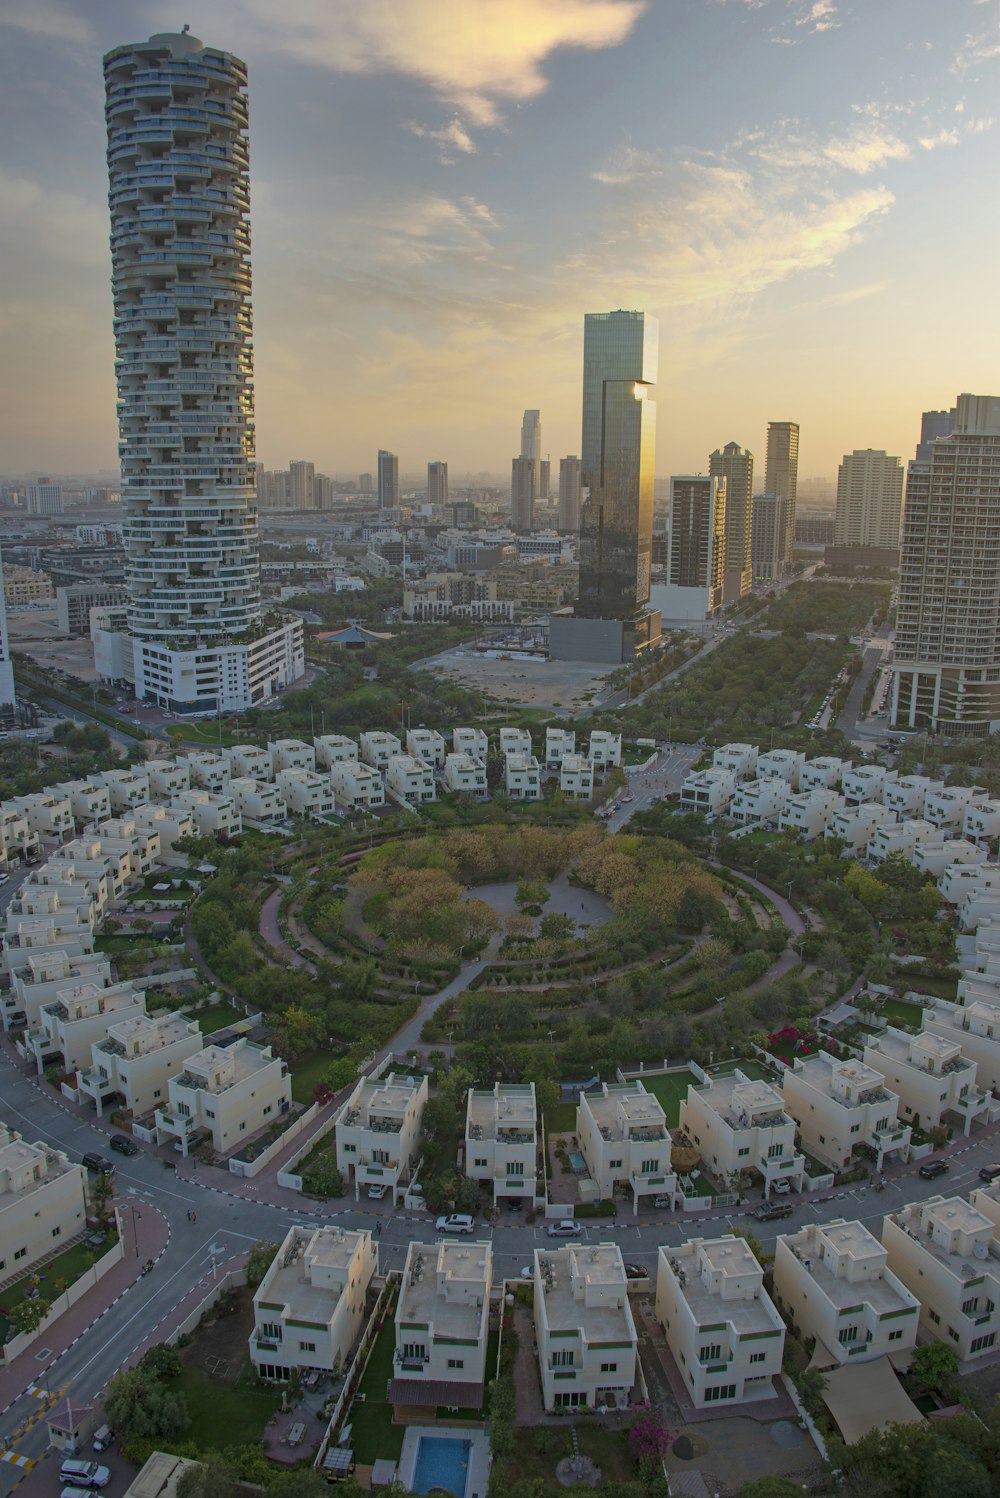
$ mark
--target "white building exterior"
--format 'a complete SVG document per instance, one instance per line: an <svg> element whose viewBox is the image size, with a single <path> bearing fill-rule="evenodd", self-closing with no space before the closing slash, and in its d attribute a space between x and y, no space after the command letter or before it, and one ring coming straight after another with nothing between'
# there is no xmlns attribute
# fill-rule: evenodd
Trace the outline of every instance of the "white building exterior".
<svg viewBox="0 0 1000 1498"><path fill-rule="evenodd" d="M28 1034L27 1039L34 1055L38 1073L42 1074L46 1061L57 1054L61 1057L63 1070L72 1074L90 1062L92 1043L107 1036L109 1025L145 1015L145 994L129 980L108 987L82 986L60 992L57 997L41 1007L37 1024Z"/></svg>
<svg viewBox="0 0 1000 1498"><path fill-rule="evenodd" d="M296 738L284 738L269 742L269 747L275 778L284 770L305 770L316 771L316 751L312 745Z"/></svg>
<svg viewBox="0 0 1000 1498"><path fill-rule="evenodd" d="M989 1099L978 1083L976 1063L966 1058L957 1042L926 1031L915 1036L891 1026L878 1035L869 1037L864 1050L864 1062L884 1076L888 1087L899 1097L901 1115L907 1122L917 1120L925 1130L935 1127L949 1114L960 1121L964 1135L968 1135L974 1121L983 1117L989 1110Z"/></svg>
<svg viewBox="0 0 1000 1498"><path fill-rule="evenodd" d="M958 832L961 828L966 810L970 806L988 799L987 792L979 788L968 786L951 786L928 792L925 800L924 817L937 827Z"/></svg>
<svg viewBox="0 0 1000 1498"><path fill-rule="evenodd" d="M0 1274L5 1280L28 1271L40 1260L50 1258L86 1228L85 1175L82 1166L70 1162L66 1154L41 1142L30 1143L4 1125L0 1125Z"/></svg>
<svg viewBox="0 0 1000 1498"><path fill-rule="evenodd" d="M824 835L828 838L837 838L843 841L850 852L859 856L865 851L877 829L896 822L895 812L877 802L866 802L855 806L847 805L841 810L835 813Z"/></svg>
<svg viewBox="0 0 1000 1498"><path fill-rule="evenodd" d="M395 735L379 731L363 732L359 738L360 760L384 772L393 757L399 756L402 752L402 742Z"/></svg>
<svg viewBox="0 0 1000 1498"><path fill-rule="evenodd" d="M113 982L111 965L104 953L94 953L73 957L61 950L49 951L28 951L24 966L11 969L11 988L0 993L5 1030L38 1030L42 1006L57 999L61 993L95 985L109 989Z"/></svg>
<svg viewBox="0 0 1000 1498"><path fill-rule="evenodd" d="M286 1063L272 1054L270 1047L254 1045L242 1037L226 1048L210 1045L189 1058L183 1071L170 1078L166 1103L155 1111L158 1144L175 1139L185 1145L194 1131L206 1131L217 1154L229 1154L263 1128L279 1120L291 1107L290 1079Z"/></svg>
<svg viewBox="0 0 1000 1498"><path fill-rule="evenodd" d="M372 808L384 805L385 797L384 785L381 776L371 765L344 760L331 766L330 775L337 801L349 809Z"/></svg>
<svg viewBox="0 0 1000 1498"><path fill-rule="evenodd" d="M492 1245L466 1238L429 1244L410 1241L395 1315L396 1339L389 1399L397 1406L442 1406L478 1410L483 1403L492 1270Z"/></svg>
<svg viewBox="0 0 1000 1498"><path fill-rule="evenodd" d="M759 751L756 746L743 743L728 743L713 750L712 762L715 767L730 770L738 779L752 777L756 770Z"/></svg>
<svg viewBox="0 0 1000 1498"><path fill-rule="evenodd" d="M247 744L241 744L224 748L223 753L230 767L230 786L234 779L248 778L264 781L273 781L274 771L271 748Z"/></svg>
<svg viewBox="0 0 1000 1498"><path fill-rule="evenodd" d="M715 815L725 813L736 791L736 778L732 769L721 767L711 767L705 770L690 772L682 784L680 795L680 804L683 809Z"/></svg>
<svg viewBox="0 0 1000 1498"><path fill-rule="evenodd" d="M424 728L408 729L406 736L406 751L409 756L437 768L444 767L446 752L446 742L442 734L435 730Z"/></svg>
<svg viewBox="0 0 1000 1498"><path fill-rule="evenodd" d="M958 1044L964 1057L975 1064L977 1086L1000 1095L1000 993L993 998L975 998L964 1006L937 999L922 1011L922 1029L947 1041Z"/></svg>
<svg viewBox="0 0 1000 1498"><path fill-rule="evenodd" d="M976 842L988 839L992 840L1000 836L1000 802L993 799L971 803L964 809L961 829L963 838Z"/></svg>
<svg viewBox="0 0 1000 1498"><path fill-rule="evenodd" d="M774 1268L774 1297L789 1310L805 1341L814 1337L820 1357L829 1364L852 1364L911 1349L916 1342L921 1302L889 1268L887 1250L861 1222L837 1219L827 1223L813 1223L777 1238Z"/></svg>
<svg viewBox="0 0 1000 1498"><path fill-rule="evenodd" d="M924 818L924 807L927 795L930 791L942 789L942 782L928 777L916 775L904 775L886 783L883 788L882 803L895 811L900 818L912 817L920 819Z"/></svg>
<svg viewBox="0 0 1000 1498"><path fill-rule="evenodd" d="M768 778L743 782L738 786L729 806L728 815L738 824L748 824L777 819L790 798L791 790L788 781L777 778Z"/></svg>
<svg viewBox="0 0 1000 1498"><path fill-rule="evenodd" d="M369 1230L353 1230L331 1225L314 1228L295 1226L289 1229L268 1271L254 1293L255 1328L249 1340L250 1359L258 1376L268 1381L285 1381L297 1370L341 1371L364 1330L367 1290L378 1267L378 1250Z"/></svg>
<svg viewBox="0 0 1000 1498"><path fill-rule="evenodd" d="M338 763L356 763L359 759L359 747L354 741L342 735L331 734L318 736L314 739L317 767L329 771Z"/></svg>
<svg viewBox="0 0 1000 1498"><path fill-rule="evenodd" d="M81 780L71 782L63 782L60 788L63 794L69 798L73 818L78 831L93 826L112 817L109 788L100 781Z"/></svg>
<svg viewBox="0 0 1000 1498"><path fill-rule="evenodd" d="M317 818L333 816L335 808L335 793L330 777L310 769L289 768L276 771L275 786L292 815Z"/></svg>
<svg viewBox="0 0 1000 1498"><path fill-rule="evenodd" d="M873 830L867 846L867 858L870 863L877 864L896 853L900 853L910 859L917 848L924 842L935 837L936 831L931 824L922 820L909 819L898 823L890 823Z"/></svg>
<svg viewBox="0 0 1000 1498"><path fill-rule="evenodd" d="M498 1082L490 1092L469 1088L465 1134L465 1172L468 1177L492 1188L495 1202L513 1199L532 1205L539 1194L537 1116L534 1083L519 1084Z"/></svg>
<svg viewBox="0 0 1000 1498"><path fill-rule="evenodd" d="M785 749L773 749L768 751L761 751L758 756L756 771L758 778L776 778L784 780L795 790L801 783L801 775L806 757L804 753Z"/></svg>
<svg viewBox="0 0 1000 1498"><path fill-rule="evenodd" d="M168 802L176 795L189 789L191 785L190 767L184 761L156 760L147 760L142 768L149 781L149 797L145 801Z"/></svg>
<svg viewBox="0 0 1000 1498"><path fill-rule="evenodd" d="M547 768L551 770L558 769L566 755L575 755L576 751L575 744L576 736L574 731L548 727L546 731L545 764Z"/></svg>
<svg viewBox="0 0 1000 1498"><path fill-rule="evenodd" d="M661 1245L658 1252L655 1312L692 1401L697 1408L720 1404L732 1405L774 1397L773 1380L781 1373L785 1328L778 1312L763 1286L763 1271L744 1239L728 1235L713 1240L694 1238L675 1249Z"/></svg>
<svg viewBox="0 0 1000 1498"><path fill-rule="evenodd" d="M541 791L540 772L538 762L534 755L511 752L506 755L505 774L505 793L514 800L534 800L541 799Z"/></svg>
<svg viewBox="0 0 1000 1498"><path fill-rule="evenodd" d="M453 729L453 753L458 754L467 754L485 762L489 752L488 736L483 730L472 727L460 726Z"/></svg>
<svg viewBox="0 0 1000 1498"><path fill-rule="evenodd" d="M94 1101L98 1117L102 1115L106 1105L124 1107L136 1120L149 1116L167 1098L169 1079L183 1069L185 1062L203 1048L199 1024L179 1012L151 1016L143 1013L108 1024L105 1038L91 1042L90 1064L78 1070L76 1082L80 1093Z"/></svg>
<svg viewBox="0 0 1000 1498"><path fill-rule="evenodd" d="M994 1352L1000 1323L1000 1273L990 1251L994 1232L993 1221L961 1198L936 1196L884 1216L881 1240L888 1254L888 1267L921 1303L920 1326L925 1335L951 1346L962 1362Z"/></svg>
<svg viewBox="0 0 1000 1498"><path fill-rule="evenodd" d="M559 787L562 793L577 800L591 800L594 792L594 764L583 755L567 754L561 759Z"/></svg>
<svg viewBox="0 0 1000 1498"><path fill-rule="evenodd" d="M620 766L622 758L622 735L602 730L593 730L590 736L588 748L588 756L596 769L600 770Z"/></svg>
<svg viewBox="0 0 1000 1498"><path fill-rule="evenodd" d="M990 891L1000 893L1000 865L982 864L957 864L947 866L939 877L937 883L943 898L951 905L960 906L969 893L980 894Z"/></svg>
<svg viewBox="0 0 1000 1498"><path fill-rule="evenodd" d="M861 765L856 768L845 771L841 778L841 791L848 803L855 804L872 801L881 801L887 784L891 784L898 778L897 773L878 765Z"/></svg>
<svg viewBox="0 0 1000 1498"><path fill-rule="evenodd" d="M182 757L178 762L189 769L192 788L206 790L215 795L222 795L227 791L230 779L230 761L219 753L195 750Z"/></svg>
<svg viewBox="0 0 1000 1498"><path fill-rule="evenodd" d="M806 791L823 788L836 790L840 785L842 776L852 768L852 762L829 756L821 756L807 760L801 767L799 779L800 791Z"/></svg>
<svg viewBox="0 0 1000 1498"><path fill-rule="evenodd" d="M778 1180L788 1181L795 1189L801 1189L805 1166L804 1158L795 1147L795 1121L785 1113L782 1096L763 1081L751 1081L738 1069L732 1073L712 1077L707 1085L691 1085L680 1109L680 1127L701 1150L704 1163L722 1182L738 1171L757 1171L763 1179L766 1194Z"/></svg>
<svg viewBox="0 0 1000 1498"><path fill-rule="evenodd" d="M433 766L425 761L416 759L408 754L398 754L390 759L385 771L386 787L399 797L412 804L421 804L436 801L436 787Z"/></svg>
<svg viewBox="0 0 1000 1498"><path fill-rule="evenodd" d="M488 795L488 784L485 763L473 755L462 752L453 752L446 756L444 775L444 783L447 791L471 793L478 799L486 799Z"/></svg>
<svg viewBox="0 0 1000 1498"><path fill-rule="evenodd" d="M337 1166L347 1183L354 1182L356 1198L360 1198L363 1187L388 1185L395 1201L397 1187L409 1179L410 1171L416 1161L422 1118L428 1095L428 1079L391 1072L382 1078L362 1078L336 1115L336 1148Z"/></svg>
<svg viewBox="0 0 1000 1498"><path fill-rule="evenodd" d="M986 864L988 857L988 849L962 839L941 839L941 833L937 831L936 840L920 841L914 850L911 860L919 871L938 879L950 864Z"/></svg>
<svg viewBox="0 0 1000 1498"><path fill-rule="evenodd" d="M530 732L525 729L515 727L505 726L500 729L499 737L501 753L507 756L514 754L531 756L533 752Z"/></svg>
<svg viewBox="0 0 1000 1498"><path fill-rule="evenodd" d="M242 818L235 801L231 795L217 795L205 790L190 790L173 799L172 806L188 812L192 818L199 836L209 835L229 839L242 834Z"/></svg>
<svg viewBox="0 0 1000 1498"><path fill-rule="evenodd" d="M811 840L823 835L832 822L835 815L844 808L843 798L837 791L821 788L800 791L789 797L779 815L778 822L779 830L794 832L805 840Z"/></svg>
<svg viewBox="0 0 1000 1498"><path fill-rule="evenodd" d="M880 1172L887 1160L907 1158L911 1129L898 1121L899 1098L887 1089L881 1073L857 1060L839 1061L823 1050L798 1060L782 1074L781 1087L786 1109L798 1125L801 1148L837 1173L849 1167L856 1152L869 1154Z"/></svg>
<svg viewBox="0 0 1000 1498"><path fill-rule="evenodd" d="M576 1114L576 1131L584 1159L602 1200L613 1200L616 1195L631 1193L633 1208L638 1211L642 1198L665 1196L673 1201L676 1191L676 1176L671 1167L671 1137L666 1125L664 1110L656 1097L646 1092L641 1080L603 1084L598 1092L582 1092Z"/></svg>
<svg viewBox="0 0 1000 1498"><path fill-rule="evenodd" d="M238 812L242 821L248 824L272 825L284 822L289 814L289 806L278 786L267 781L259 781L244 775L230 780L228 793ZM332 789L327 781L327 791L331 804L333 797Z"/></svg>
<svg viewBox="0 0 1000 1498"><path fill-rule="evenodd" d="M627 1408L636 1378L637 1334L628 1299L628 1284L620 1248L614 1243L565 1245L553 1250L534 1250L534 1322L544 1407L548 1411L579 1408L604 1409Z"/></svg>

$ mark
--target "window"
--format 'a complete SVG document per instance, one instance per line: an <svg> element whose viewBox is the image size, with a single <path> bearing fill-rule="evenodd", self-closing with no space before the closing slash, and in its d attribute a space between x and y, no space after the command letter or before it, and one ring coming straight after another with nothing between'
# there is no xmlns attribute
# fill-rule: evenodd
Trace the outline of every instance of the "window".
<svg viewBox="0 0 1000 1498"><path fill-rule="evenodd" d="M850 1127L850 1134L856 1134L860 1132L860 1124L856 1124Z"/></svg>
<svg viewBox="0 0 1000 1498"><path fill-rule="evenodd" d="M975 1313L978 1307L978 1296L975 1296L963 1302L961 1307L963 1315L971 1315Z"/></svg>
<svg viewBox="0 0 1000 1498"><path fill-rule="evenodd" d="M474 1168L486 1169L488 1165L488 1161L486 1157L479 1157L474 1160Z"/></svg>
<svg viewBox="0 0 1000 1498"><path fill-rule="evenodd" d="M930 1320L936 1324L940 1324L941 1316L932 1309L928 1309L928 1313Z"/></svg>
<svg viewBox="0 0 1000 1498"><path fill-rule="evenodd" d="M215 1120L216 1116L215 1110L210 1110L206 1108L205 1113L206 1118L210 1120Z"/></svg>
<svg viewBox="0 0 1000 1498"><path fill-rule="evenodd" d="M890 1342L903 1339L903 1331L900 1329L890 1332L888 1339Z"/></svg>
<svg viewBox="0 0 1000 1498"><path fill-rule="evenodd" d="M995 1331L983 1336L973 1339L970 1345L970 1353L975 1354L986 1349L991 1348L994 1344L996 1335Z"/></svg>
<svg viewBox="0 0 1000 1498"><path fill-rule="evenodd" d="M263 1115L265 1116L271 1113L273 1105L267 1105L263 1110Z"/></svg>
<svg viewBox="0 0 1000 1498"><path fill-rule="evenodd" d="M818 1137L820 1143L826 1143L826 1136L822 1134L819 1134Z"/></svg>
<svg viewBox="0 0 1000 1498"><path fill-rule="evenodd" d="M280 1323L262 1323L259 1332L259 1336L265 1340L279 1342L282 1340L282 1327Z"/></svg>
<svg viewBox="0 0 1000 1498"><path fill-rule="evenodd" d="M508 1162L507 1171L508 1176L517 1177L523 1177L524 1173L524 1166L523 1162Z"/></svg>
<svg viewBox="0 0 1000 1498"><path fill-rule="evenodd" d="M623 1160L621 1159L609 1160L609 1169L621 1169L623 1165Z"/></svg>
<svg viewBox="0 0 1000 1498"><path fill-rule="evenodd" d="M736 1394L736 1387L733 1383L729 1385L705 1388L705 1398L706 1402L710 1402L735 1398Z"/></svg>
<svg viewBox="0 0 1000 1498"><path fill-rule="evenodd" d="M750 1147L745 1147L738 1150L738 1157L746 1157L750 1155Z"/></svg>
<svg viewBox="0 0 1000 1498"><path fill-rule="evenodd" d="M949 1327L948 1330L949 1336L956 1342L960 1341L958 1332L953 1329Z"/></svg>
<svg viewBox="0 0 1000 1498"><path fill-rule="evenodd" d="M766 1360L766 1353L762 1352L751 1353L749 1360L751 1364L763 1362Z"/></svg>
<svg viewBox="0 0 1000 1498"><path fill-rule="evenodd" d="M722 1355L721 1344L709 1344L699 1349L699 1360L704 1363L707 1362L716 1362L720 1360Z"/></svg>
<svg viewBox="0 0 1000 1498"><path fill-rule="evenodd" d="M315 1342L299 1341L299 1350L305 1352L316 1352L316 1346Z"/></svg>
<svg viewBox="0 0 1000 1498"><path fill-rule="evenodd" d="M351 1143L345 1143L343 1146L345 1153L352 1153L356 1152L357 1146Z"/></svg>
<svg viewBox="0 0 1000 1498"><path fill-rule="evenodd" d="M241 1131L245 1131L246 1127L246 1122L244 1121L240 1123L240 1129Z"/></svg>
<svg viewBox="0 0 1000 1498"><path fill-rule="evenodd" d="M613 1363L601 1363L601 1373L617 1373L618 1369L618 1365L617 1362Z"/></svg>
<svg viewBox="0 0 1000 1498"><path fill-rule="evenodd" d="M61 1234L61 1226L57 1226L52 1229L52 1237L55 1238L59 1237Z"/></svg>
<svg viewBox="0 0 1000 1498"><path fill-rule="evenodd" d="M857 1340L859 1329L857 1325L853 1325L841 1329L838 1333L838 1339L841 1344L847 1344L855 1342Z"/></svg>
<svg viewBox="0 0 1000 1498"><path fill-rule="evenodd" d="M658 1158L654 1159L646 1160L641 1163L640 1170L640 1174L660 1174L660 1162Z"/></svg>
<svg viewBox="0 0 1000 1498"><path fill-rule="evenodd" d="M27 1249L26 1246L15 1251L13 1257L16 1262L26 1256Z"/></svg>
<svg viewBox="0 0 1000 1498"><path fill-rule="evenodd" d="M464 1369L464 1359L448 1359L447 1365L449 1369Z"/></svg>
<svg viewBox="0 0 1000 1498"><path fill-rule="evenodd" d="M426 1360L426 1349L425 1344L413 1343L404 1343L402 1349L403 1361Z"/></svg>
<svg viewBox="0 0 1000 1498"><path fill-rule="evenodd" d="M574 1352L571 1350L555 1350L550 1355L550 1367L555 1368L559 1367L572 1366L574 1359Z"/></svg>
<svg viewBox="0 0 1000 1498"><path fill-rule="evenodd" d="M154 1092L154 1098L159 1098L163 1095L161 1089L156 1089Z"/></svg>

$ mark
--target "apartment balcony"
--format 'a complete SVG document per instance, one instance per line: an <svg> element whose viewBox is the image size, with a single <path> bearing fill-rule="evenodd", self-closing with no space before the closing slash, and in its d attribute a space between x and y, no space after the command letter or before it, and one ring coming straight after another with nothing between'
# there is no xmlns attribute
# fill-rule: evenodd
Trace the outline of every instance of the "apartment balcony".
<svg viewBox="0 0 1000 1498"><path fill-rule="evenodd" d="M91 1070L85 1072L81 1071L77 1073L77 1082L79 1089L99 1101L112 1092L116 1090L116 1083L109 1077L104 1076L99 1072Z"/></svg>

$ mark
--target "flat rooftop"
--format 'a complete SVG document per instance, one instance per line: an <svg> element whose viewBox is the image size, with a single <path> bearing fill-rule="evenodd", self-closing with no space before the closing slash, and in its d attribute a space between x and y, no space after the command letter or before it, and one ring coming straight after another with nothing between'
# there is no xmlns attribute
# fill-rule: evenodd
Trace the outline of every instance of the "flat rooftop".
<svg viewBox="0 0 1000 1498"><path fill-rule="evenodd" d="M73 1168L70 1164L64 1165L55 1154L46 1150L43 1146L8 1137L6 1142L0 1145L0 1207L6 1207L24 1199ZM28 1184L18 1189L11 1190L9 1182L27 1167L33 1167L40 1162L44 1167L44 1172L41 1179L31 1179Z"/></svg>
<svg viewBox="0 0 1000 1498"><path fill-rule="evenodd" d="M891 1215L890 1219L919 1242L921 1247L952 1273L964 1279L972 1278L982 1274L988 1261L988 1246L994 1232L994 1224L970 1203L958 1197L932 1198L923 1203L914 1203ZM969 1249L965 1252L948 1249L931 1236L935 1228L946 1234L958 1233L972 1236L987 1248L987 1252L980 1258ZM1000 1270L994 1260L991 1267L995 1277Z"/></svg>
<svg viewBox="0 0 1000 1498"><path fill-rule="evenodd" d="M810 1278L838 1311L865 1301L879 1315L916 1304L917 1299L885 1278L887 1252L861 1222L822 1225L812 1224L795 1233L785 1235L784 1241L808 1266ZM858 1262L881 1266L882 1272L878 1277L853 1280L830 1271L822 1257L825 1243L838 1255L845 1254Z"/></svg>
<svg viewBox="0 0 1000 1498"><path fill-rule="evenodd" d="M712 1074L712 1079L708 1086L701 1086L696 1089L699 1096L734 1129L753 1126L774 1126L792 1123L784 1109L784 1101L781 1095L767 1083L757 1080L742 1080L737 1072L723 1074ZM753 1121L750 1125L740 1123L739 1118L743 1113L749 1115Z"/></svg>
<svg viewBox="0 0 1000 1498"><path fill-rule="evenodd" d="M397 1312L397 1322L417 1321L432 1324L434 1334L453 1337L478 1338L482 1330L484 1305L489 1296L492 1268L492 1252L490 1243L464 1240L460 1242L441 1242L433 1245L410 1242Z"/></svg>
<svg viewBox="0 0 1000 1498"><path fill-rule="evenodd" d="M342 1286L314 1285L309 1276L310 1264L326 1271L339 1271L346 1276L361 1241L370 1235L363 1231L326 1227L311 1231L296 1229L286 1238L275 1264L261 1288L261 1297L269 1303L282 1304L288 1318L329 1323L342 1293Z"/></svg>
<svg viewBox="0 0 1000 1498"><path fill-rule="evenodd" d="M582 1330L589 1342L631 1339L636 1335L627 1297L627 1280L620 1250L616 1244L567 1245L555 1250L535 1250L540 1272L546 1319L550 1331ZM621 1304L586 1304L587 1285L607 1294L620 1296ZM581 1287L578 1295L574 1293L574 1282Z"/></svg>
<svg viewBox="0 0 1000 1498"><path fill-rule="evenodd" d="M665 1115L659 1100L651 1094L639 1090L639 1084L630 1083L617 1086L608 1085L606 1096L603 1092L581 1094L581 1101L590 1112L598 1129L606 1140L617 1140L629 1137L643 1137L641 1131L652 1130L651 1138L664 1137Z"/></svg>
<svg viewBox="0 0 1000 1498"><path fill-rule="evenodd" d="M763 1297L763 1272L743 1238L725 1238L708 1242L693 1242L674 1249L663 1247L660 1251L677 1274L678 1267L684 1276L681 1292L690 1309L692 1317L700 1326L722 1321L731 1323L738 1335L775 1329L777 1313ZM726 1298L708 1288L701 1277L703 1257L712 1270L721 1270L727 1277L753 1277L758 1293L752 1298Z"/></svg>
<svg viewBox="0 0 1000 1498"><path fill-rule="evenodd" d="M472 1131L480 1130L472 1136L485 1139L495 1138L498 1132L514 1130L527 1132L534 1139L536 1128L536 1104L532 1087L514 1084L501 1087L500 1092L469 1090L468 1123Z"/></svg>

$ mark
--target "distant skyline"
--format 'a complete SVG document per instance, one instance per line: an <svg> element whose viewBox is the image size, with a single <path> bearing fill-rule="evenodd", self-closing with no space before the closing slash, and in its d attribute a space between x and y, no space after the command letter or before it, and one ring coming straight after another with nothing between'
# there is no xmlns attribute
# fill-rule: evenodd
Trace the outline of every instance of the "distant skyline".
<svg viewBox="0 0 1000 1498"><path fill-rule="evenodd" d="M1000 206L991 190L1000 45L999 0L506 0L384 0L188 1L182 12L157 0L6 0L0 12L0 123L6 148L0 174L0 369L0 473L114 471L116 431L101 54L184 22L209 45L233 51L249 64L258 462L274 469L301 455L332 475L373 471L379 447L399 454L400 475L420 475L429 460L447 459L453 483L464 473L509 474L513 437L525 408L540 409L545 455L579 452L584 314L619 306L660 318L658 476L707 470L710 451L734 440L763 460L768 420L801 424L800 475L833 476L844 453L868 446L911 457L922 410L994 388L1000 313L991 285Z"/></svg>

